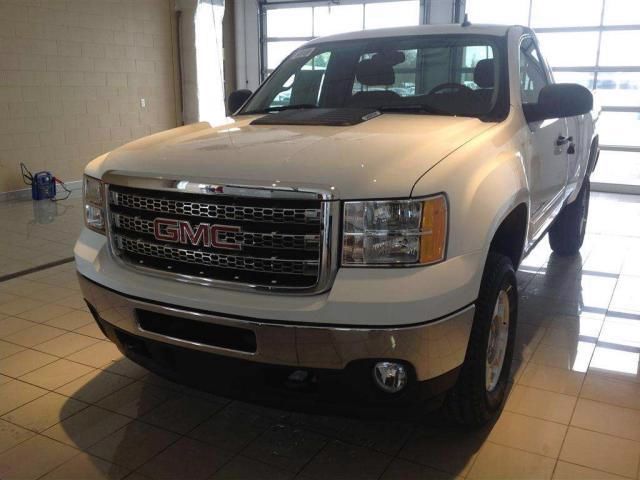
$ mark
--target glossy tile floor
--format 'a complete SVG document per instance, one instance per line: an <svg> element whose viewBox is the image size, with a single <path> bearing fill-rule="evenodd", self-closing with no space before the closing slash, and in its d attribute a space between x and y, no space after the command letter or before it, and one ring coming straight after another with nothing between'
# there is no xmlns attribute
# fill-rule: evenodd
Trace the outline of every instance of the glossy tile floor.
<svg viewBox="0 0 640 480"><path fill-rule="evenodd" d="M0 283L0 479L98 479L332 479L523 478L590 479L623 478L640 479L640 198L594 194L587 242L578 258L562 259L550 255L546 240L527 258L519 272L521 300L516 360L513 370L513 384L505 409L496 424L478 432L464 431L442 422L436 415L419 424L400 422L376 422L279 411L217 397L167 382L122 358L115 348L102 337L85 308L76 285L72 263Z"/></svg>
<svg viewBox="0 0 640 480"><path fill-rule="evenodd" d="M72 255L73 245L82 227L82 215L81 194L77 189L69 199L56 202L45 200L35 202L31 200L0 201L0 216L3 226L0 238L0 277L29 269L33 267L68 258Z"/></svg>

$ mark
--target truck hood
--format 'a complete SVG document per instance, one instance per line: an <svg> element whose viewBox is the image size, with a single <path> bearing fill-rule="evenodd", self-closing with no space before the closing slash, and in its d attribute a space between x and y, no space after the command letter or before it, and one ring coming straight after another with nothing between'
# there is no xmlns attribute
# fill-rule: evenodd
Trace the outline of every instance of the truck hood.
<svg viewBox="0 0 640 480"><path fill-rule="evenodd" d="M88 165L86 174L100 178L106 172L118 172L138 176L183 179L220 184L312 187L332 190L341 199L409 197L416 180L450 153L494 125L474 118L404 114L384 114L365 122L349 127L336 126L250 125L258 116L240 116L221 126L212 127L207 123L198 123L162 132L130 143L98 158Z"/></svg>

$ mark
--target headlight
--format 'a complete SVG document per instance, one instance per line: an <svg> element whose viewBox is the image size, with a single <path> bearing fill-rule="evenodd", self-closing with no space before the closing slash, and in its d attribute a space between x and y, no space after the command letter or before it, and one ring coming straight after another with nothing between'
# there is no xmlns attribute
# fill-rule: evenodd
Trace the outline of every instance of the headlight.
<svg viewBox="0 0 640 480"><path fill-rule="evenodd" d="M447 201L443 193L427 198L412 200L370 201L358 202L344 202L344 219L342 264L346 266L369 265L426 265L442 261L445 257L447 234Z"/></svg>
<svg viewBox="0 0 640 480"><path fill-rule="evenodd" d="M99 180L85 175L83 185L84 212L85 224L88 228L99 233L105 234L104 190L103 183Z"/></svg>

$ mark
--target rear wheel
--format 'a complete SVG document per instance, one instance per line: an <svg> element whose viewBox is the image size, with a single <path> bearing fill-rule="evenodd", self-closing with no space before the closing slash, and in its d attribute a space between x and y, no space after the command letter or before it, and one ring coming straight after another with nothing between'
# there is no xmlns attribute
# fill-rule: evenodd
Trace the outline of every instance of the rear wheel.
<svg viewBox="0 0 640 480"><path fill-rule="evenodd" d="M512 361L517 319L517 289L515 273L510 259L506 256L490 252L486 264L465 360L456 385L448 395L446 407L453 418L459 423L470 426L480 426L488 422L499 412L504 400Z"/></svg>
<svg viewBox="0 0 640 480"><path fill-rule="evenodd" d="M556 254L563 256L570 256L578 253L583 243L585 235L589 207L590 187L590 182L588 176L584 180L582 187L577 197L572 203L565 206L549 231L549 242L552 249Z"/></svg>

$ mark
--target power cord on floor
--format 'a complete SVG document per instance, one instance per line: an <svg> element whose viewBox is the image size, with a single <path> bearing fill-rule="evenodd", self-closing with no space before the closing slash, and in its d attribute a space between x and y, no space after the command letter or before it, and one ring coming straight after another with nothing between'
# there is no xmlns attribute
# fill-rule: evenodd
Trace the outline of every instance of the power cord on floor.
<svg viewBox="0 0 640 480"><path fill-rule="evenodd" d="M50 200L55 201L65 200L69 198L72 193L72 190L68 188L64 182L58 178L54 177L55 182L61 186L62 188L66 193L65 197L59 198L53 198Z"/></svg>
<svg viewBox="0 0 640 480"><path fill-rule="evenodd" d="M33 175L22 161L20 165L23 181L26 185L31 186L33 185Z"/></svg>

